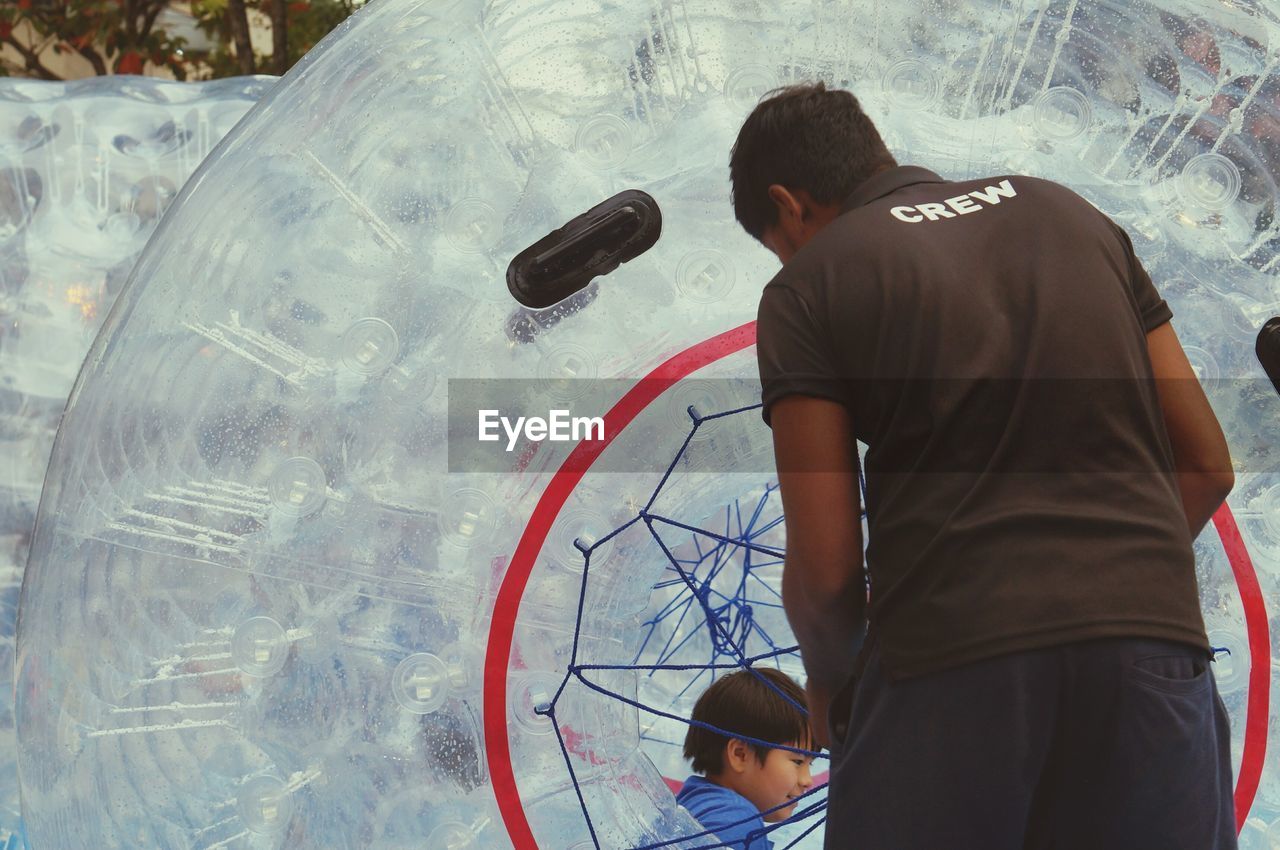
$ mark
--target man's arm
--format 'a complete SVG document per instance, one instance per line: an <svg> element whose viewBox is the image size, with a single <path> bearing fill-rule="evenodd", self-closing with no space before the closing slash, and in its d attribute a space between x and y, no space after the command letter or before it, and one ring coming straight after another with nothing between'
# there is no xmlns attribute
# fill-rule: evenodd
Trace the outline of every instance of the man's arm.
<svg viewBox="0 0 1280 850"><path fill-rule="evenodd" d="M774 446L786 527L786 554L782 585L784 610L799 644L809 681L807 686L812 729L819 745L827 745L826 713L831 698L852 672L854 656L865 634L866 600L855 438L846 407L834 401L791 394L774 403L771 412Z"/></svg>
<svg viewBox="0 0 1280 850"><path fill-rule="evenodd" d="M1229 450L1219 423L1170 323L1166 322L1147 333L1147 343L1162 412L1173 450L1176 476L1187 522L1193 538L1197 536L1235 485Z"/></svg>

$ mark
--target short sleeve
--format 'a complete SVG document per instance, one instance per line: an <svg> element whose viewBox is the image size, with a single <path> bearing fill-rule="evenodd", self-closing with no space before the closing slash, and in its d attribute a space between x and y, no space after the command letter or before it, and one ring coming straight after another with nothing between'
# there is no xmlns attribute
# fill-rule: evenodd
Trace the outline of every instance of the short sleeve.
<svg viewBox="0 0 1280 850"><path fill-rule="evenodd" d="M1136 255L1130 238L1124 229L1112 222L1112 225L1121 238L1130 268L1130 285L1138 307L1139 316L1145 332L1149 332L1172 319L1172 310L1158 292L1151 278Z"/></svg>
<svg viewBox="0 0 1280 850"><path fill-rule="evenodd" d="M765 289L760 302L757 321L757 353L762 392L762 416L766 424L770 424L771 406L781 398L791 395L813 396L849 404L845 387L823 341L823 335L807 304L795 290L782 285L769 285Z"/></svg>

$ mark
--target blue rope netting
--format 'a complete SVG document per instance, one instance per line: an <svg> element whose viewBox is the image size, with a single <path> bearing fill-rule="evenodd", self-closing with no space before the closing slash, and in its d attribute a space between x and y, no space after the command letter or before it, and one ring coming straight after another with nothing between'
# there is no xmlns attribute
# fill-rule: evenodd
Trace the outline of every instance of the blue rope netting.
<svg viewBox="0 0 1280 850"><path fill-rule="evenodd" d="M776 483L767 486L755 505L744 511L740 502L726 507L723 531L692 526L652 511L701 426L707 422L760 409L759 403L703 417L692 407L687 408L693 426L645 505L634 518L588 546L574 540L584 560L570 657L566 674L549 702L534 709L550 719L595 849L602 848L557 717L558 702L571 681L655 717L706 729L751 743L826 760L825 754L761 740L688 718L613 691L587 677L591 672L632 670L650 677L659 672L697 672L675 697L682 697L707 674L711 683L720 670L755 670L758 663L778 665L783 656L798 656L798 645L780 644L764 620L781 618L781 595L759 572L771 568L780 574L785 552L758 542L783 523ZM635 524L643 522L668 561L667 574L653 589L674 594L644 625L646 631L631 664L588 664L579 660L580 638L593 552ZM747 842L783 827L814 820L781 850L792 849L825 823L825 786L817 787L761 815L794 805L801 805L788 819L752 832ZM657 850L679 844L683 850L709 850L739 845L721 842L709 829L638 846L630 850ZM693 536L691 557L677 557L659 532L660 528L689 532ZM693 663L679 663L692 638L699 635L710 640L710 658ZM757 678L797 708L802 707L757 672ZM646 650L656 655L656 663L639 663ZM747 646L754 641L766 650L748 655ZM703 620L677 641L683 626ZM859 463L858 476L865 506L865 483ZM733 823L738 826L758 820L754 817ZM704 838L712 843L685 844Z"/></svg>

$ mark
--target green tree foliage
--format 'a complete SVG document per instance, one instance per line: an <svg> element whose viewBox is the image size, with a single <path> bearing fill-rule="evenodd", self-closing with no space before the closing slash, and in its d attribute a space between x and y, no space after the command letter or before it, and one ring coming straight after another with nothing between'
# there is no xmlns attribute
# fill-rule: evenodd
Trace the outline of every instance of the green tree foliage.
<svg viewBox="0 0 1280 850"><path fill-rule="evenodd" d="M14 0L0 3L0 43L13 48L21 59L15 64L0 63L0 72L47 79L62 79L43 61L47 49L56 54L78 54L88 61L95 74L142 74L145 62L169 68L178 79L186 79L189 65L180 52L183 44L155 24L169 0Z"/></svg>
<svg viewBox="0 0 1280 850"><path fill-rule="evenodd" d="M63 78L49 65L48 54L80 54L96 74L143 74L148 66L167 68L177 79L212 78L259 73L282 75L316 43L363 4L364 0L191 0L190 9L198 25L214 46L202 50L167 32L157 21L171 0L0 0L0 43L14 52L0 64L0 75L12 74L47 79ZM266 52L255 52L250 41L250 24L256 20L271 31L271 48Z"/></svg>

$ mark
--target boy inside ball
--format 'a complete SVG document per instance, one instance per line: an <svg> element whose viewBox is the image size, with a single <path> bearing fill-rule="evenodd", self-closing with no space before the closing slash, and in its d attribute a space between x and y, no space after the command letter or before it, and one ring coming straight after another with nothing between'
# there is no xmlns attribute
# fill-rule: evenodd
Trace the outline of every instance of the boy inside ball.
<svg viewBox="0 0 1280 850"><path fill-rule="evenodd" d="M769 850L773 846L764 833L764 822L779 822L793 814L796 799L813 785L810 769L813 756L792 750L811 750L813 745L804 691L789 677L778 670L765 668L737 671L717 679L696 701L691 720L744 736L724 735L699 725L690 725L684 742L684 757L691 760L693 772L677 796L677 801L724 844L736 850ZM776 742L775 747L755 742Z"/></svg>

